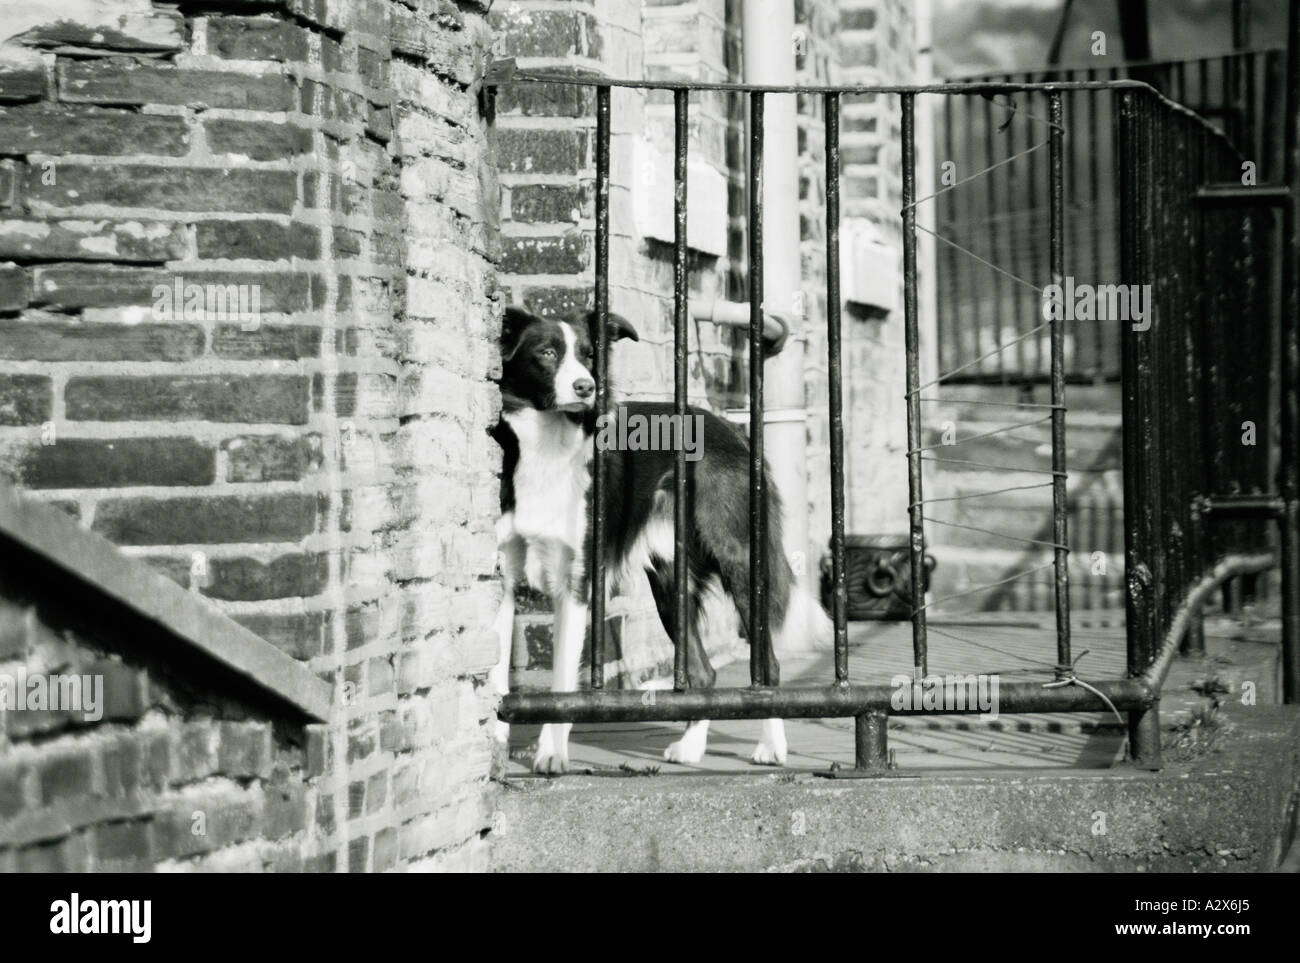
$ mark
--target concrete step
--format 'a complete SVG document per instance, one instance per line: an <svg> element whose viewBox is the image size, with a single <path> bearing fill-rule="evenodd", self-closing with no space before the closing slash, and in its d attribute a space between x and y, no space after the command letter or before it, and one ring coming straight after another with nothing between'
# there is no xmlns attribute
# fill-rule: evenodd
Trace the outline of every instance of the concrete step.
<svg viewBox="0 0 1300 963"><path fill-rule="evenodd" d="M895 771L875 778L825 779L806 771L742 771L670 775L658 755L670 732L650 743L635 731L627 767L561 778L510 778L490 840L497 869L532 871L944 871L1272 871L1279 865L1293 830L1289 807L1296 783L1300 714L1294 706L1241 706L1228 703L1204 725L1164 732L1164 769L1152 774L1121 764L1111 768L991 769L983 771ZM1028 736L990 734L977 744L957 745L962 734L936 733L934 747L918 746L918 758L948 751L958 758L980 756L985 742L1026 743ZM753 723L740 739L719 740L709 759L745 754L758 727ZM1112 749L1117 735L1097 734L1090 741ZM1098 809L1106 814L1106 833L1096 832ZM851 752L851 732L842 739Z"/></svg>

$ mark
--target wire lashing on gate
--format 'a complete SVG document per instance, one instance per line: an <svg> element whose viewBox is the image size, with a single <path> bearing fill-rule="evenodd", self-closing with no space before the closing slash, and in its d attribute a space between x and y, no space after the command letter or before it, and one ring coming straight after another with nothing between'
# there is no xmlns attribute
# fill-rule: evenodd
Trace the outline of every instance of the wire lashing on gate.
<svg viewBox="0 0 1300 963"><path fill-rule="evenodd" d="M1057 477L1069 477L1065 472L1012 468L970 460L931 458L920 459L928 462L961 464L997 470L1024 471L1052 476L1053 481L909 502L908 510L934 503L959 501L1030 489L1051 487ZM949 378L1049 329L1052 322L1045 321L1023 333L905 393L905 399L933 403L948 403L949 399L919 396L922 391L941 384ZM1065 411L1065 405L1016 402L975 402L969 403L1001 407L1046 409L1050 414L1033 421L1010 425L971 436L949 444L942 443L907 449L908 457L1050 422L1056 410ZM903 207L901 213L905 215L922 203L933 200L1050 145L1050 138L988 166ZM990 269L1043 296L1046 292L1044 288L996 265L968 248L913 221L914 228L957 250ZM928 602L912 611L912 617L933 605L985 591L1053 567L1051 562L1015 573L1010 576ZM971 531L1025 544L1068 551L1068 546L1046 541L1012 536L989 529L923 516L922 522ZM1065 127L1021 108L1015 102L1005 103L989 95L988 100L994 105L1012 113L1002 130L1019 114L1067 135Z"/></svg>
<svg viewBox="0 0 1300 963"><path fill-rule="evenodd" d="M1043 684L1043 688L1057 688L1073 685L1078 685L1100 698L1110 710L1120 725L1124 733L1124 738L1122 746L1125 760L1130 759L1128 731L1123 718L1110 699L1099 689L1077 676L1075 669L1079 662L1091 650L1085 650L1077 655L1069 666L1058 669L1060 676L1057 680Z"/></svg>

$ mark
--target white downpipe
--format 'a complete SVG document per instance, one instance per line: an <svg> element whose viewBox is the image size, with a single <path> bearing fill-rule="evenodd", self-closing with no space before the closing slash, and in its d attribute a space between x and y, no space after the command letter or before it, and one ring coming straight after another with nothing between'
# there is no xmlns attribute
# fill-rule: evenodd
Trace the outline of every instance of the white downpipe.
<svg viewBox="0 0 1300 963"><path fill-rule="evenodd" d="M809 578L815 559L809 557L806 437L805 416L791 417L789 412L805 410L804 323L794 310L801 287L800 232L798 192L796 102L794 94L765 95L764 180L764 272L763 281L765 310L793 317L793 329L783 351L765 364L765 453L784 502L783 528L785 550L801 582ZM742 0L743 80L752 84L791 85L795 83L793 0Z"/></svg>

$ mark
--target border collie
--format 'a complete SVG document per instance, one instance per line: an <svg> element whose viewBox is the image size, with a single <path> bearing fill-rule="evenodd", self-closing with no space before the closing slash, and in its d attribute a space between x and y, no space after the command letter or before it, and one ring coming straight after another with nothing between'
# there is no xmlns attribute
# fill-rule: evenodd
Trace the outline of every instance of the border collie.
<svg viewBox="0 0 1300 963"><path fill-rule="evenodd" d="M545 320L513 306L505 311L502 335L502 419L492 432L503 450L501 518L497 529L505 596L495 625L501 648L491 683L503 695L507 690L516 585L522 581L553 598L554 608L552 691L576 691L580 655L588 622L592 462L597 420L593 366L596 312L570 321ZM687 667L691 687L711 687L716 679L700 637L701 601L707 591L720 590L735 603L743 625L747 625L749 596L748 442L737 429L711 413L691 408L703 428L702 459L688 464L689 565ZM641 570L647 573L661 621L670 639L674 637L673 451L612 449L608 453L606 563L613 584L623 584ZM828 645L832 624L816 600L797 583L782 547L780 497L769 476L767 672L773 685L780 683L776 649L786 652ZM570 724L547 724L542 728L531 768L540 773L560 773L567 768ZM668 762L697 763L705 753L708 721L696 721L663 753ZM755 764L784 765L788 748L781 719L770 719L751 758ZM625 412L649 418L673 414L671 403L621 403ZM610 341L639 340L635 330L622 316L607 314ZM509 727L500 723L498 739L504 739Z"/></svg>

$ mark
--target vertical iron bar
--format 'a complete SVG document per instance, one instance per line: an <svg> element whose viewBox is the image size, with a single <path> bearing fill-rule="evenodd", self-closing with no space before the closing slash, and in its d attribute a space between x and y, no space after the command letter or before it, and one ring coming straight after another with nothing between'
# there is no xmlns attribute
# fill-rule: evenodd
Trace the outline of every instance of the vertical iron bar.
<svg viewBox="0 0 1300 963"><path fill-rule="evenodd" d="M1001 211L998 202L998 181L1003 172L994 170L990 172L984 194L989 214L984 223L988 234L989 253L988 260L994 264L1001 264L998 230L998 222ZM992 294L993 345L1002 345L1002 319L1004 308L1002 297L1003 288L1001 274L993 270L991 274ZM982 99L985 142L985 150L990 164L994 164L997 153L995 147L995 125L992 99ZM993 360L1000 381L1006 383L1006 369L1004 352L998 352ZM1018 296L1012 292L1013 300Z"/></svg>
<svg viewBox="0 0 1300 963"><path fill-rule="evenodd" d="M1065 405L1065 322L1062 309L1055 312L1051 324L1051 424L1053 487L1053 524L1056 624L1058 671L1065 671L1071 664L1068 526ZM1064 287L1064 138L1062 94L1054 90L1050 96L1049 174L1050 184L1049 242L1052 284Z"/></svg>
<svg viewBox="0 0 1300 963"><path fill-rule="evenodd" d="M763 428L763 298L763 204L764 92L750 92L749 195L749 246L750 324L749 328L750 482L749 520L750 524L749 634L751 682L755 685L767 684L766 663L766 527Z"/></svg>
<svg viewBox="0 0 1300 963"><path fill-rule="evenodd" d="M674 399L679 433L674 453L674 640L674 687L680 692L687 688L687 638L690 627L688 604L689 573L688 538L687 466L684 439L688 398L689 275L687 239L687 203L689 138L688 123L689 90L679 89L674 92L674 380Z"/></svg>
<svg viewBox="0 0 1300 963"><path fill-rule="evenodd" d="M905 92L901 97L902 119L902 144L905 342L906 363L911 595L914 664L923 675L928 674L925 595L922 463L921 459L922 435L920 395L919 338L917 287L917 249L915 207L916 197L915 94Z"/></svg>
<svg viewBox="0 0 1300 963"><path fill-rule="evenodd" d="M1300 259L1300 72L1300 0L1290 0L1285 112L1285 181L1289 189L1283 215L1283 304L1280 344L1280 432L1281 436L1280 491L1285 506L1280 525L1284 702L1291 704L1300 703Z"/></svg>
<svg viewBox="0 0 1300 963"><path fill-rule="evenodd" d="M1024 239L1017 233L1020 216L1023 209L1020 205L1020 193L1017 189L1018 168L1022 161L1014 161L1005 167L1007 212L1010 217L1008 230L1010 255L1009 270L1017 274L1021 269L1019 252ZM1029 372L1026 351L1026 341L1022 339L1024 332L1038 323L1031 318L1028 326L1024 323L1023 312L1025 300L1020 291L1013 289L1010 303L1011 321L1015 333L1014 364L1018 378L1024 378ZM1007 129L1006 156L1011 157L1017 155L1018 149L1016 114L1012 113ZM999 382L1006 384L1011 380L1006 375L1003 360L1006 352L999 352L999 372L1002 376ZM1014 82L1016 77L1008 73L1003 79L1008 82ZM996 177L1000 172L996 170L990 172L989 177ZM978 353L982 353L984 346L980 343ZM990 150L989 165L994 162ZM991 261L999 263L996 257L991 257ZM1032 143L1032 132L1027 139ZM996 272L992 272L995 278L1000 277Z"/></svg>
<svg viewBox="0 0 1300 963"><path fill-rule="evenodd" d="M855 768L859 770L872 771L880 771L888 768L888 715L878 709L855 717Z"/></svg>
<svg viewBox="0 0 1300 963"><path fill-rule="evenodd" d="M610 143L610 87L598 87L596 91L596 131L595 278L594 307L597 317L595 350L596 412L605 413L608 403L608 384L609 232ZM607 470L605 454L599 445L593 445L593 543L591 565L591 688L603 689L605 654L605 590L606 574L605 543L607 512Z"/></svg>
<svg viewBox="0 0 1300 963"><path fill-rule="evenodd" d="M834 630L835 675L838 683L848 683L847 620L847 595L845 563L844 434L842 404L841 310L839 273L840 267L840 151L839 147L840 99L838 93L827 93L824 98L825 130L827 329L831 489L832 611Z"/></svg>
<svg viewBox="0 0 1300 963"><path fill-rule="evenodd" d="M1088 226L1091 234L1091 283L1100 283L1104 270L1102 263L1101 231L1103 222L1101 209L1100 172L1101 161L1095 152L1090 152L1087 161L1089 172L1089 185L1091 208ZM1110 373L1107 368L1102 323L1094 319L1090 324L1091 328L1095 376L1103 381ZM1102 92L1090 89L1087 93L1088 113L1087 123L1088 133L1088 143L1095 150L1099 143L1098 102ZM1097 70L1089 68L1085 78L1091 82L1097 79Z"/></svg>
<svg viewBox="0 0 1300 963"><path fill-rule="evenodd" d="M1152 447L1152 409L1144 381L1151 375L1149 332L1136 332L1131 323L1121 323L1122 372L1125 558L1127 642L1127 667L1129 677L1139 676L1151 662L1157 640L1153 618L1151 554L1154 549L1148 480L1152 473L1150 462L1158 454ZM1120 236L1120 283L1125 285L1140 284L1145 280L1145 247L1151 226L1147 205L1148 145L1145 141L1145 96L1134 90L1121 90L1118 97L1117 136ZM1137 758L1150 751L1150 721L1143 710L1129 712L1130 743Z"/></svg>
<svg viewBox="0 0 1300 963"><path fill-rule="evenodd" d="M957 251L950 246L941 244L936 246L936 257L939 263L936 280L944 282L943 289L938 289L936 299L938 334L939 371L946 371L960 364L960 312L956 310L955 292L962 289L955 278L958 268ZM956 154L954 119L954 96L944 96L943 101L944 133L944 150L941 156L945 162L955 162ZM947 191L941 198L942 207L947 213L946 221L938 225L940 231L950 236L955 235L959 219L956 191Z"/></svg>

